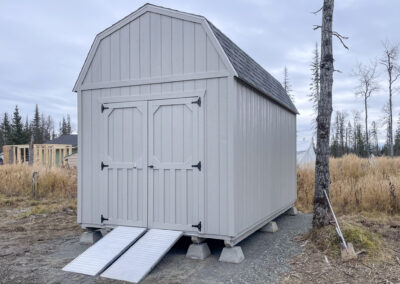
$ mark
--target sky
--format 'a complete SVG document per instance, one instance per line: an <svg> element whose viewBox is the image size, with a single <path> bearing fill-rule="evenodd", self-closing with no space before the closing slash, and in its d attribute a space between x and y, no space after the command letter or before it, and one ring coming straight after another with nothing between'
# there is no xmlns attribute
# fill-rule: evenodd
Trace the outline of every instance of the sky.
<svg viewBox="0 0 400 284"><path fill-rule="evenodd" d="M35 104L39 105L40 111L52 116L58 121L68 114L71 115L72 125L75 131L77 127L77 98L72 89L89 50L95 35L143 5L147 1L122 1L90 0L86 1L0 0L0 114L6 112L11 113L17 104L24 118L33 116ZM321 24L321 14L312 14L322 6L322 0L213 0L157 1L150 3L205 16L262 66L280 81L283 81L283 68L287 66L296 106L301 114L297 118L298 151L308 147L313 133L313 114L312 105L308 98L311 75L310 66L315 45L320 40L320 30L314 31L312 26ZM350 38L346 40L347 50L334 37L334 47L335 69L342 71L334 73L333 110L346 111L351 119L353 111L360 111L363 117L363 106L362 99L355 96L357 81L353 74L356 67L360 62L367 63L382 58L382 41L400 42L400 34L398 30L400 23L400 0L337 0L335 4L333 30ZM380 90L373 95L369 101L369 121L380 121L383 115L382 108L388 99L386 75L382 66L378 66ZM400 93L393 99L395 119L400 115ZM385 140L385 132L384 127L380 125L380 142Z"/></svg>

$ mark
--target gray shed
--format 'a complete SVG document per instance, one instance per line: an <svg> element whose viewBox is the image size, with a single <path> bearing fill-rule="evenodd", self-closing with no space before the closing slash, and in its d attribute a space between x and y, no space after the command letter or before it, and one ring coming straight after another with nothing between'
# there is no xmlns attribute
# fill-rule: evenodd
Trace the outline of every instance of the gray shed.
<svg viewBox="0 0 400 284"><path fill-rule="evenodd" d="M235 244L293 206L296 199L296 109L281 84L204 17L146 4L96 36L73 90L78 94L79 145L80 151L78 165L78 223L87 228L126 226L166 229L183 231L184 235L225 240L228 245Z"/></svg>

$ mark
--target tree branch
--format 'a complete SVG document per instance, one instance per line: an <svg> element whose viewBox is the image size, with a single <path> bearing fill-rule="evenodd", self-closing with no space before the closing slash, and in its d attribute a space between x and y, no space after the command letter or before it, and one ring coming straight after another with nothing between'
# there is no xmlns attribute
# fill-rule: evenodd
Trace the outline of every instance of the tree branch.
<svg viewBox="0 0 400 284"><path fill-rule="evenodd" d="M318 14L321 10L322 12L323 7L323 5L321 8L316 11L310 13L314 14Z"/></svg>
<svg viewBox="0 0 400 284"><path fill-rule="evenodd" d="M337 37L340 41L344 47L344 48L349 49L348 46L347 47L343 40L347 40L348 38L348 37L340 35L340 34L334 31L333 30L332 35L333 35Z"/></svg>
<svg viewBox="0 0 400 284"><path fill-rule="evenodd" d="M322 28L322 26L320 25L314 25L313 28L313 30L316 30Z"/></svg>

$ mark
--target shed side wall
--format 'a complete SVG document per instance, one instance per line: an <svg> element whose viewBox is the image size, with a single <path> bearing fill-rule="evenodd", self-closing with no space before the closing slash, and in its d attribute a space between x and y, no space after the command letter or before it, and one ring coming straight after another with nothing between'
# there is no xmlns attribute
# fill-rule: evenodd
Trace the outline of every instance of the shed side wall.
<svg viewBox="0 0 400 284"><path fill-rule="evenodd" d="M277 212L286 208L295 202L297 196L296 187L296 116L243 84L237 81L235 83L237 89L236 118L234 137L234 171L235 233L238 234L255 225L267 219Z"/></svg>

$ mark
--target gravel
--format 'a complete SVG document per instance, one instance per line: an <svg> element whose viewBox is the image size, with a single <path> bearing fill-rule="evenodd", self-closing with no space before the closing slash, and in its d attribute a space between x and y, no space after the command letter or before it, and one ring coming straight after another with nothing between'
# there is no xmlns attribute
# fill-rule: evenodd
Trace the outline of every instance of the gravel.
<svg viewBox="0 0 400 284"><path fill-rule="evenodd" d="M301 252L302 248L293 239L298 235L307 231L311 226L312 215L307 214L299 214L295 216L282 216L276 219L279 229L277 233L268 233L256 232L238 244L242 247L245 259L241 264L234 264L224 263L217 261L224 246L222 241L212 240L207 240L212 254L205 260L192 260L185 257L186 251L190 243L190 239L186 237L182 238L177 243L163 259L141 283L276 283L282 274L287 273L290 269L288 262L291 257ZM79 229L67 236L62 236L62 232L50 239L32 242L29 246L29 252L25 252L21 255L10 258L6 256L1 262L0 273L0 283L6 283L1 281L7 278L7 283L122 283L99 277L93 277L72 273L64 272L60 269L89 246L79 244ZM75 220L71 218L67 223L75 224ZM8 249L13 249L14 245L10 245Z"/></svg>

